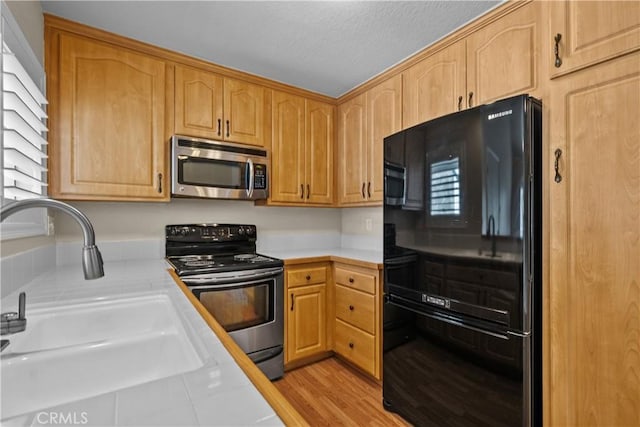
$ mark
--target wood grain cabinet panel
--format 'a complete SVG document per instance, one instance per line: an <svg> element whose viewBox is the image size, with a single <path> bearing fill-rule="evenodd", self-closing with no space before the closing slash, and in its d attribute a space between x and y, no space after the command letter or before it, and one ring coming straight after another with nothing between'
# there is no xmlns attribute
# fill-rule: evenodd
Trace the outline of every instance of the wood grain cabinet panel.
<svg viewBox="0 0 640 427"><path fill-rule="evenodd" d="M223 125L223 78L215 74L184 66L176 65L175 70L175 132L179 134L210 139L222 139Z"/></svg>
<svg viewBox="0 0 640 427"><path fill-rule="evenodd" d="M407 128L443 115L466 108L466 41L462 40L432 55L413 66L403 73L403 127Z"/></svg>
<svg viewBox="0 0 640 427"><path fill-rule="evenodd" d="M548 425L597 425L640 426L640 282L640 122L637 115L640 110L640 53L634 53L554 80L550 89L550 130L549 157L553 158L556 149L562 150L559 165L560 182L554 182L553 170L549 172L550 250L550 278L543 292L547 295L545 363L545 407Z"/></svg>
<svg viewBox="0 0 640 427"><path fill-rule="evenodd" d="M344 205L378 205L382 204L383 185L384 138L402 129L402 75L396 75L363 94L340 105L338 116L338 156L339 160L338 187L338 203Z"/></svg>
<svg viewBox="0 0 640 427"><path fill-rule="evenodd" d="M540 16L541 2L531 2L470 35L467 39L467 107L488 103L511 96L526 93L532 96L540 96L539 88L541 20Z"/></svg>
<svg viewBox="0 0 640 427"><path fill-rule="evenodd" d="M636 1L555 1L548 3L549 11L549 33L545 35L544 43L549 47L549 75L554 77L610 59L632 51L640 49L640 2ZM561 36L558 46L558 56L561 61L557 67L554 47L557 34Z"/></svg>
<svg viewBox="0 0 640 427"><path fill-rule="evenodd" d="M286 301L285 312L285 364L320 354L329 350L329 340L330 336L328 329L327 281L330 277L328 263L309 263L285 268L285 274Z"/></svg>
<svg viewBox="0 0 640 427"><path fill-rule="evenodd" d="M328 104L281 92L274 91L272 101L273 122L272 155L272 178L270 194L270 201L292 205L325 204L333 204L333 179L334 107Z"/></svg>
<svg viewBox="0 0 640 427"><path fill-rule="evenodd" d="M377 376L376 369L378 362L376 355L376 340L375 336L367 333L339 319L336 319L335 328L335 337L334 350L339 354L371 375Z"/></svg>
<svg viewBox="0 0 640 427"><path fill-rule="evenodd" d="M166 161L167 140L165 107L166 101L167 65L163 61L134 51L61 32L47 31L48 55L47 61L50 109L50 195L58 199L99 200L168 200L168 171Z"/></svg>
<svg viewBox="0 0 640 427"><path fill-rule="evenodd" d="M265 126L265 121L270 120L266 104L269 100L266 94L267 89L261 86L225 77L209 72L182 65L175 65L175 133L192 136L259 146L264 146L269 126Z"/></svg>
<svg viewBox="0 0 640 427"><path fill-rule="evenodd" d="M375 334L375 296L357 291L340 285L336 285L335 294L336 317L361 329L370 334Z"/></svg>

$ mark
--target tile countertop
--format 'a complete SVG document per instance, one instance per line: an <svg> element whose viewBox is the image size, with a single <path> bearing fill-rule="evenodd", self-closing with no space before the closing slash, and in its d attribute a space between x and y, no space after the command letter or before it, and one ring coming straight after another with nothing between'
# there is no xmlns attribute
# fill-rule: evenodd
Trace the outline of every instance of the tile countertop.
<svg viewBox="0 0 640 427"><path fill-rule="evenodd" d="M169 296L177 309L187 332L203 363L201 367L192 371L52 407L2 420L2 426L23 425L35 425L52 422L51 414L63 414L68 417L73 415L77 421L85 425L225 425L283 425L282 421L240 367L167 272L168 266L164 260L142 260L104 263L105 277L85 282L80 265L63 266L41 276L4 298L2 302L2 311L16 311L18 291L27 292L27 321L30 304L71 302L78 299L101 299L128 294L132 296L151 294L165 294ZM3 385L2 394L10 393L10 387Z"/></svg>

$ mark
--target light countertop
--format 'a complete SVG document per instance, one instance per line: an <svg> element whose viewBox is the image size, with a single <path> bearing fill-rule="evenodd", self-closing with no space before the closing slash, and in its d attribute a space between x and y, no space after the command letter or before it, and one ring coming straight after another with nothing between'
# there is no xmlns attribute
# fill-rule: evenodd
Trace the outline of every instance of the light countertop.
<svg viewBox="0 0 640 427"><path fill-rule="evenodd" d="M282 421L232 357L220 340L203 319L166 271L168 267L164 260L105 262L105 277L89 281L83 280L81 267L77 265L59 267L48 273L40 276L2 300L2 310L16 311L18 294L21 290L27 292L27 322L30 305L59 304L80 299L103 299L128 294L132 296L163 293L169 296L175 305L187 332L202 362L202 366L192 371L72 402L66 402L54 407L2 420L2 425L36 425L52 422L51 414L68 414L84 425L225 425L283 425ZM11 385L2 384L2 394L11 393Z"/></svg>
<svg viewBox="0 0 640 427"><path fill-rule="evenodd" d="M323 249L299 249L268 251L261 251L262 254L284 260L285 262L293 260L311 260L319 258L325 258L337 261L343 260L346 261L355 261L367 264L372 268L379 268L383 261L383 255L382 251L345 248L327 248Z"/></svg>

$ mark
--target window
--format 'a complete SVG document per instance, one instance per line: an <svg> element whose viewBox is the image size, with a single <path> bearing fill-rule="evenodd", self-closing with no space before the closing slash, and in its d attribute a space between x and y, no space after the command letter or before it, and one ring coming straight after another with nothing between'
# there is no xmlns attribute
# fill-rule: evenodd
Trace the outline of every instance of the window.
<svg viewBox="0 0 640 427"><path fill-rule="evenodd" d="M2 205L12 201L46 196L47 165L46 114L47 98L43 95L45 76L43 69L6 5L2 4L1 15L0 39L3 53L0 57L2 104L0 119L3 125L0 135L0 162L3 168L3 172L0 178L0 191ZM21 213L10 218L2 224L2 239L46 234L46 210L39 209Z"/></svg>
<svg viewBox="0 0 640 427"><path fill-rule="evenodd" d="M430 189L431 199L430 216L459 216L461 212L460 209L460 161L459 156L451 159L432 163L430 167L431 183Z"/></svg>

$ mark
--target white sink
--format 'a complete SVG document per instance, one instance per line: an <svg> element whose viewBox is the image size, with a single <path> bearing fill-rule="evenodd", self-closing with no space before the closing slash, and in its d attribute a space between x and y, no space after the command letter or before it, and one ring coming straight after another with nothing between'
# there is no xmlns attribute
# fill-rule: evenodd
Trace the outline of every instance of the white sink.
<svg viewBox="0 0 640 427"><path fill-rule="evenodd" d="M189 338L170 298L165 294L69 304L39 309L26 308L27 331L9 337L11 344L3 351L1 360L2 414L3 419L49 407L90 397L196 369L203 364Z"/></svg>

